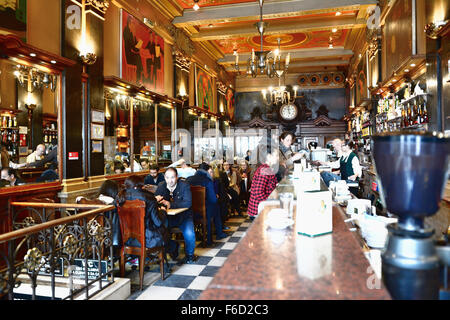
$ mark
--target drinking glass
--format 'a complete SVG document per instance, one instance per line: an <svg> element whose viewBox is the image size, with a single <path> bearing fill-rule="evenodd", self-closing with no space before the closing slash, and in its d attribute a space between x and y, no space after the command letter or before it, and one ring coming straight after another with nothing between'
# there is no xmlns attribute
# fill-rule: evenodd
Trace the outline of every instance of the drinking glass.
<svg viewBox="0 0 450 320"><path fill-rule="evenodd" d="M293 214L293 209L294 197L293 193L281 193L279 197L281 204L282 208L287 210L289 219L290 218L292 218Z"/></svg>

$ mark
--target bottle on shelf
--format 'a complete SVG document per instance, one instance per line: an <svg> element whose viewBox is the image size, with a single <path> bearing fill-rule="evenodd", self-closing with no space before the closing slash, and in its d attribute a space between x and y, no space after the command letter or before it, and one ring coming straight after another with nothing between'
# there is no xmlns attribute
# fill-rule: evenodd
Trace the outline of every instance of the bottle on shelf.
<svg viewBox="0 0 450 320"><path fill-rule="evenodd" d="M13 125L16 129L17 127L17 118L18 117L14 116L13 121Z"/></svg>

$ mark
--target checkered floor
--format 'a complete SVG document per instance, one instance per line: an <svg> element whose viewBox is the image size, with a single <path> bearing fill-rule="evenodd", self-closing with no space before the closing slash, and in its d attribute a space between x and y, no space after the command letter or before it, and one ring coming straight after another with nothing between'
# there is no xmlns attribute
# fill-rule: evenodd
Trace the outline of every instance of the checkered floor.
<svg viewBox="0 0 450 320"><path fill-rule="evenodd" d="M151 266L149 271L145 272L144 277L144 287L142 291L139 290L139 276L137 270L132 270L131 266L127 266L126 277L131 278L131 294L128 300L196 300L206 288L238 243L245 235L248 228L252 223L245 213L243 217L235 217L228 219L225 225L231 228L227 231L231 236L217 241L215 241L213 246L203 249L198 241L194 254L198 257L194 264L185 264L179 265L174 261L169 261L172 270L170 274L166 275L166 279L162 282L159 271L159 266ZM184 258L184 249L182 246L178 259Z"/></svg>

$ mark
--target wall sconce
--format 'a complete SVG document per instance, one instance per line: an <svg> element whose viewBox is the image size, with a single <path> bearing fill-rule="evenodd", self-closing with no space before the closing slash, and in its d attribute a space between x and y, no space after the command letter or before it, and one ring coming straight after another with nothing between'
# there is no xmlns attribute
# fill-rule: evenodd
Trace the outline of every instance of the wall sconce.
<svg viewBox="0 0 450 320"><path fill-rule="evenodd" d="M429 38L433 39L437 39L439 36L440 31L446 26L449 20L444 20L446 21L439 21L430 23L426 25L424 31Z"/></svg>
<svg viewBox="0 0 450 320"><path fill-rule="evenodd" d="M96 63L97 59L97 57L95 53L91 53L81 54L80 52L80 58L83 64L88 65L92 65Z"/></svg>

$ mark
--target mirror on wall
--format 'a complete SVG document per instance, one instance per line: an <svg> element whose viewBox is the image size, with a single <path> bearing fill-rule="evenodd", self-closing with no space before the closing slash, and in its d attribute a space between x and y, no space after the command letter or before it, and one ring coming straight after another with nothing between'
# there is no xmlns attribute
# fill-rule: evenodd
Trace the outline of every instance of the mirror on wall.
<svg viewBox="0 0 450 320"><path fill-rule="evenodd" d="M58 143L58 115L60 94L58 89L59 83L59 75L54 74L48 69L38 66L20 64L19 62L6 59L0 59L0 128L1 150L1 177L0 186L4 187L55 181L59 180L57 147Z"/></svg>

